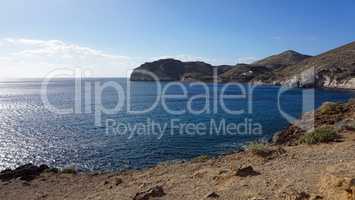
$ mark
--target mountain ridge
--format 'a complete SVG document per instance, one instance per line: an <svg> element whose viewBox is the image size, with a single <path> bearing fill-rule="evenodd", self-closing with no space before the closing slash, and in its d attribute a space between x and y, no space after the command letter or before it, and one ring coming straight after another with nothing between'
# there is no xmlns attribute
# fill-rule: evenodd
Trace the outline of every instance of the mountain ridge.
<svg viewBox="0 0 355 200"><path fill-rule="evenodd" d="M145 63L134 70L130 79L133 81L152 81L155 80L141 73L141 71L147 71L156 75L156 79L160 81L200 81L209 82L213 80L214 70L217 70L217 80L220 82L235 82L261 84L265 84L280 85L294 87L323 87L338 88L355 89L355 42L352 42L330 50L315 56L311 56L302 54L293 50L288 50L281 53L270 56L250 64L243 64L215 66L201 61L189 62L184 62L174 59L163 59L152 62Z"/></svg>

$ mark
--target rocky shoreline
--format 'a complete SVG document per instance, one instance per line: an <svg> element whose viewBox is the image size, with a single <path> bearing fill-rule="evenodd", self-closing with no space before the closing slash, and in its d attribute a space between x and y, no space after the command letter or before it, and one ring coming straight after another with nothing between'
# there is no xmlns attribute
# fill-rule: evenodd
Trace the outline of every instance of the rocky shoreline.
<svg viewBox="0 0 355 200"><path fill-rule="evenodd" d="M150 199L246 199L254 200L281 199L307 200L323 199L346 200L355 198L355 99L345 103L325 103L318 110L306 114L298 121L275 135L271 143L253 143L246 146L243 151L213 158L202 156L188 162L180 161L173 163L163 163L149 169L106 173L79 173L72 169L60 170L50 168L44 165L40 166L26 165L13 170L8 169L0 173L0 196L6 200L19 199L121 199L143 200ZM310 125L311 116L314 116L314 126Z"/></svg>

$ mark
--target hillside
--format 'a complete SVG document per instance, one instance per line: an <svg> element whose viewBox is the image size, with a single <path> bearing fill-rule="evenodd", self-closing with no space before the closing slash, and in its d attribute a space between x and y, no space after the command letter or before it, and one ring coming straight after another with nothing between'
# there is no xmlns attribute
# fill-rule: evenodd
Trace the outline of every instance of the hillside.
<svg viewBox="0 0 355 200"><path fill-rule="evenodd" d="M202 62L182 62L178 60L170 59L164 59L153 62L143 64L134 70L131 76L131 81L152 81L151 77L141 73L141 70L147 71L156 75L158 80L165 81L204 81L208 82L213 80L213 70L217 69L218 80L224 82L248 82L262 84L269 84L282 85L294 87L320 87L343 88L355 89L355 42L348 44L313 57L289 50L279 54L271 56L250 64L238 64L234 66L227 65L219 66L215 66Z"/></svg>
<svg viewBox="0 0 355 200"><path fill-rule="evenodd" d="M238 64L235 68L231 69L220 75L220 79L224 82L231 82L229 81L238 82L243 82L241 83L250 82L261 82L263 83L275 78L274 70L281 69L288 66L293 65L302 61L305 59L310 58L310 56L304 55L294 51L289 50L282 53L265 58L259 61L255 62L251 64Z"/></svg>
<svg viewBox="0 0 355 200"><path fill-rule="evenodd" d="M243 64L237 64L236 67L225 72L220 75L219 78L222 82L236 82L245 83L250 82L256 79L261 80L265 79L264 78L268 79L273 76L273 74L272 69L268 68L269 67L255 65Z"/></svg>
<svg viewBox="0 0 355 200"><path fill-rule="evenodd" d="M289 51L282 52L281 54L273 55L269 57L262 59L251 64L259 66L264 66L268 68L275 69L281 68L292 65L296 64L306 59L312 57L310 56L301 54L297 52L292 50L287 50Z"/></svg>
<svg viewBox="0 0 355 200"><path fill-rule="evenodd" d="M303 55L294 51L289 50L277 55L271 56L251 64L238 64L234 66L227 65L215 66L202 62L184 62L173 59L164 59L144 64L135 69L131 76L131 80L136 81L147 81L153 79L149 76L139 71L149 71L156 75L159 80L164 81L192 81L196 80L203 81L212 81L213 69L216 69L220 80L224 82L234 81L239 82L248 82L257 79L263 80L264 79L270 79L273 75L273 70L285 67L299 62L311 56Z"/></svg>
<svg viewBox="0 0 355 200"><path fill-rule="evenodd" d="M351 43L343 46L304 60L294 65L291 65L281 69L275 71L276 77L275 81L279 82L285 85L301 85L314 84L311 86L325 87L346 88L350 88L355 89L355 42Z"/></svg>
<svg viewBox="0 0 355 200"><path fill-rule="evenodd" d="M154 79L149 75L145 72L150 72L154 74L158 80L163 81L192 81L196 80L205 81L212 81L213 75L213 69L216 68L218 73L222 73L234 67L226 65L220 66L213 66L207 63L203 62L183 62L178 60L172 59L163 59L152 62L149 62L142 65L135 69L131 75L130 79L133 81L153 81Z"/></svg>

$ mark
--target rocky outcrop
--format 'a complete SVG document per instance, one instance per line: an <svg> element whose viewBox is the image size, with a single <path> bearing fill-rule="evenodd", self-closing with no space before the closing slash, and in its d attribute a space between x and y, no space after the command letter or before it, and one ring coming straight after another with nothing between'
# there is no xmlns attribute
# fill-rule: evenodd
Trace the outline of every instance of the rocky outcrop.
<svg viewBox="0 0 355 200"><path fill-rule="evenodd" d="M5 171L0 172L0 180L3 181L8 181L12 179L20 178L22 180L29 181L33 180L36 176L40 175L41 173L50 168L46 165L36 166L32 164L28 164L21 166L13 170L9 169L3 170Z"/></svg>

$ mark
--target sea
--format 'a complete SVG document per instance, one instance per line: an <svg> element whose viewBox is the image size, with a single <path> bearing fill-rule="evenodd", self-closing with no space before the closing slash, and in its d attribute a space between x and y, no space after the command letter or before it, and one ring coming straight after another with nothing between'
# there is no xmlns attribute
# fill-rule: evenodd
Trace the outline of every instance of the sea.
<svg viewBox="0 0 355 200"><path fill-rule="evenodd" d="M132 82L125 78L93 78L79 79L61 78L48 80L40 79L22 79L0 80L0 170L16 167L27 163L44 164L54 167L62 168L72 166L84 171L108 171L147 168L162 162L170 162L180 160L189 160L202 155L216 156L236 151L249 142L269 140L275 133L286 127L305 112L310 111L327 101L344 102L355 96L355 92L350 90L310 89L289 89L276 86L255 86L244 84L216 84L159 82Z"/></svg>

